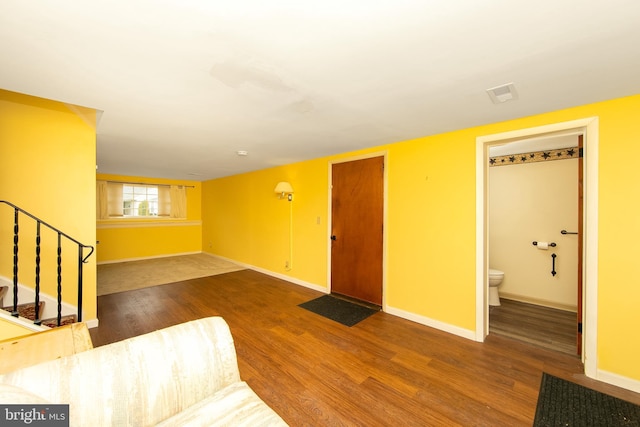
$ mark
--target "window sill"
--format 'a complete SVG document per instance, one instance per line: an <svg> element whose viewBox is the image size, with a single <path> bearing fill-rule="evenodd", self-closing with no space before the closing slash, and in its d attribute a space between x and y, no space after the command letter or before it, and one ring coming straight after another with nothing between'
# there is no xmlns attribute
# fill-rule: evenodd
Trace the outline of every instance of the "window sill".
<svg viewBox="0 0 640 427"><path fill-rule="evenodd" d="M146 218L142 219L134 218L123 218L112 218L104 220L97 220L96 227L98 229L123 228L163 227L188 226L202 226L202 220L191 220L172 218Z"/></svg>

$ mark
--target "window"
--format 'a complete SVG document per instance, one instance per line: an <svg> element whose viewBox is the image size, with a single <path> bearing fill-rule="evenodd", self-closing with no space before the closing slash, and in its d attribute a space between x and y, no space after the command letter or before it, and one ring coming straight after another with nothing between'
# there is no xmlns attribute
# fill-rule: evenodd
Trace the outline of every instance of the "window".
<svg viewBox="0 0 640 427"><path fill-rule="evenodd" d="M123 210L123 215L126 217L139 217L158 216L158 209L159 195L157 186L149 185L134 185L124 184L122 188Z"/></svg>
<svg viewBox="0 0 640 427"><path fill-rule="evenodd" d="M170 218L183 219L187 218L187 208L186 187L181 185L161 185L96 181L97 219L122 218Z"/></svg>

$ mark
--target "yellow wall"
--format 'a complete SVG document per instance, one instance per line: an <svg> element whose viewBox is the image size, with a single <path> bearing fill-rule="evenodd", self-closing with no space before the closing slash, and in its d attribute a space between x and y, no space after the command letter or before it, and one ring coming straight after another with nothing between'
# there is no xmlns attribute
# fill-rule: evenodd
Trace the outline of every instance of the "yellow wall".
<svg viewBox="0 0 640 427"><path fill-rule="evenodd" d="M515 120L446 133L335 156L209 181L203 183L203 246L206 251L327 288L328 206L328 162L336 159L382 151L387 151L388 204L386 229L387 253L385 269L387 306L470 331L475 331L475 265L476 259L475 244L475 150L477 137L596 116L600 119L599 226L598 369L640 381L640 341L635 325L640 324L640 311L636 306L640 298L640 289L632 278L640 277L640 264L636 260L635 244L640 240L639 199L634 197L636 182L640 182L640 170L635 163L640 156L640 145L635 129L640 109L640 96L636 95ZM293 268L289 272L283 268L289 252L287 202L278 200L272 190L280 180L290 180L295 192L293 206Z"/></svg>
<svg viewBox="0 0 640 427"><path fill-rule="evenodd" d="M171 185L182 185L191 186L195 188L187 188L187 219L135 219L121 218L97 221L98 258L98 263L112 262L198 252L202 251L201 241L202 237L201 210L201 183L196 181L186 181L104 174L97 174L97 180L134 182Z"/></svg>
<svg viewBox="0 0 640 427"><path fill-rule="evenodd" d="M326 283L327 271L326 235L328 201L326 191L328 172L326 161L321 159L294 165L285 166L203 183L203 226L202 245L205 251L282 274L290 273L298 279L315 284ZM279 199L273 189L280 180L294 182L294 201L290 203L285 199ZM290 225L293 229L293 256L290 255ZM287 271L285 265L288 261L293 267L293 271Z"/></svg>
<svg viewBox="0 0 640 427"><path fill-rule="evenodd" d="M0 198L15 204L83 243L94 246L96 240L95 225L95 163L96 153L95 110L29 96L7 91L0 90ZM29 219L23 216L20 220L19 282L34 286L35 264L34 234L26 234L34 228ZM42 291L50 295L56 296L56 235L43 229L42 244ZM12 241L13 223L12 210L5 206L0 206L0 232L3 237L0 249L0 275L12 278ZM77 306L77 247L63 243L63 301ZM85 320L96 319L96 258L94 254L84 266L83 308Z"/></svg>
<svg viewBox="0 0 640 427"><path fill-rule="evenodd" d="M206 182L189 191L189 221L202 221L202 225L167 227L100 228L100 261L136 258L203 250L323 287L327 287L329 221L328 214L328 161L380 151L387 152L387 201L385 282L386 304L391 307L470 331L475 331L475 151L476 137L596 116L600 124L598 225L599 237L597 338L597 369L640 382L640 341L635 325L640 324L640 290L634 279L640 276L635 247L640 238L640 200L634 196L640 173L635 161L640 157L640 144L635 132L640 104L639 95L507 121L279 167ZM88 244L96 241L95 212L95 117L89 109L71 108L59 103L0 90L0 199L10 200ZM95 255L85 267L84 319L96 318ZM291 182L295 191L293 203L278 199L272 189L281 179ZM11 260L0 259L0 274L9 277ZM147 239L151 244L127 249L128 243ZM289 236L289 215L291 211L293 235ZM285 261L293 264L290 271L285 269ZM8 226L0 225L3 236ZM0 253L11 253L4 246Z"/></svg>

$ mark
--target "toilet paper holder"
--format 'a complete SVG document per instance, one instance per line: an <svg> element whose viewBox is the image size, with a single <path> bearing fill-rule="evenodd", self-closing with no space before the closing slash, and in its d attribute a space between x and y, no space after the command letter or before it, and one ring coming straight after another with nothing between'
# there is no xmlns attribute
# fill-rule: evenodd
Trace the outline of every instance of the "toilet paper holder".
<svg viewBox="0 0 640 427"><path fill-rule="evenodd" d="M548 245L551 247L555 247L557 246L555 242L550 242ZM537 241L533 241L532 243L535 247L536 245L537 247L538 243Z"/></svg>

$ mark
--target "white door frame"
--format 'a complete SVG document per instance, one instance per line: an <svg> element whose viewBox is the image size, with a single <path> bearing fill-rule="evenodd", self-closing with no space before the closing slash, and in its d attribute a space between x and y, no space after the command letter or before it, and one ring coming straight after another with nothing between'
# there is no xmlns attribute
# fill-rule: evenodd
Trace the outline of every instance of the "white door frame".
<svg viewBox="0 0 640 427"><path fill-rule="evenodd" d="M597 116L577 120L477 137L476 142L476 337L476 341L482 342L488 334L488 237L489 233L487 200L488 148L492 145L498 145L517 140L560 133L580 133L584 134L583 159L584 170L583 249L583 347L582 359L587 377L596 378L597 370L597 327L598 247L598 166L599 124Z"/></svg>

